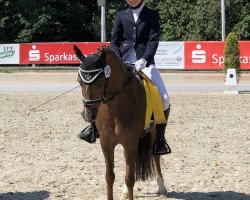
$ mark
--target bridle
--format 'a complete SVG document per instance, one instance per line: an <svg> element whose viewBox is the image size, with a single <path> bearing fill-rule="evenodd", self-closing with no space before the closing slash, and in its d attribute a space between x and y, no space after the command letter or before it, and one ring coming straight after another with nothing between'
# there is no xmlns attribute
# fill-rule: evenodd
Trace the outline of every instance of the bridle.
<svg viewBox="0 0 250 200"><path fill-rule="evenodd" d="M83 97L83 101L84 107L91 107L98 104L99 108L101 104L104 104L112 100L114 98L112 97L108 99L106 98L108 85L109 85L109 79L110 73L107 71L111 69L110 68L107 64L104 68L101 68L93 70L84 70L79 67L78 73L81 79L84 83L89 85L93 83L100 75L104 74L105 76L105 80L101 97L96 99L90 100L84 99ZM93 74L93 76L90 75Z"/></svg>
<svg viewBox="0 0 250 200"><path fill-rule="evenodd" d="M111 69L110 66L107 65L102 68L97 69L93 70L84 70L79 67L78 73L82 81L86 84L92 84L99 76L103 75L105 76L105 80L101 97L96 99L84 99L83 97L83 101L84 107L92 107L95 105L99 106L98 107L98 111L101 106L102 105L112 101L117 95L121 93L132 79L132 75L129 79L124 85L122 89L118 92L113 95L112 97L108 98L107 97L107 91L109 84L109 78L111 73ZM93 74L92 76L90 75Z"/></svg>

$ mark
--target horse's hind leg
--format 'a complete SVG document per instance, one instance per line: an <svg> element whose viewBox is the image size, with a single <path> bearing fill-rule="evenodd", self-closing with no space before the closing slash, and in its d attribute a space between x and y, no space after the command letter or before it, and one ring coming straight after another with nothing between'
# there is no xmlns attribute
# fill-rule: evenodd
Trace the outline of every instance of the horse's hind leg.
<svg viewBox="0 0 250 200"><path fill-rule="evenodd" d="M114 150L115 146L104 142L101 142L102 150L105 158L106 170L106 174L107 192L107 200L113 200L113 185L115 180L114 165Z"/></svg>
<svg viewBox="0 0 250 200"><path fill-rule="evenodd" d="M168 196L167 195L167 190L164 184L164 180L162 175L160 163L160 155L154 155L154 157L153 155L156 166L157 175L156 179L158 188L158 192L156 192L160 195Z"/></svg>

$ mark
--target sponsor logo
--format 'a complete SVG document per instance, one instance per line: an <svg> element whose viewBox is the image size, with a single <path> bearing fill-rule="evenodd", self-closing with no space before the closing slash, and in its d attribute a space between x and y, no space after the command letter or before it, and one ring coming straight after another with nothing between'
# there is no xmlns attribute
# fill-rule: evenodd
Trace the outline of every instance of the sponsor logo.
<svg viewBox="0 0 250 200"><path fill-rule="evenodd" d="M40 51L38 50L36 50L36 45L32 45L32 50L29 51L29 61L40 61Z"/></svg>
<svg viewBox="0 0 250 200"><path fill-rule="evenodd" d="M182 62L182 57L181 56L177 56L176 59L176 60L180 62L181 60Z"/></svg>
<svg viewBox="0 0 250 200"><path fill-rule="evenodd" d="M45 61L50 63L64 61L76 61L78 60L76 56L76 55L67 54L64 52L61 54L52 54L46 53L44 54L45 60Z"/></svg>
<svg viewBox="0 0 250 200"><path fill-rule="evenodd" d="M202 63L206 63L206 52L205 50L201 50L201 45L199 44L196 45L196 50L193 50L192 53L192 63L200 63L198 64Z"/></svg>
<svg viewBox="0 0 250 200"><path fill-rule="evenodd" d="M219 64L217 65L222 66L224 63L225 58L222 56L217 55L219 54L213 54L212 57L212 63L215 64ZM239 59L241 64L249 64L250 62L250 57L246 56L240 56Z"/></svg>
<svg viewBox="0 0 250 200"><path fill-rule="evenodd" d="M51 64L60 62L65 61L76 61L77 59L76 55L67 54L64 52L63 52L59 54L53 54L46 52L44 54L39 51L41 50L38 50L36 45L32 45L32 50L29 51L29 61L33 62L36 61L40 61L44 60L46 63L50 63Z"/></svg>
<svg viewBox="0 0 250 200"><path fill-rule="evenodd" d="M15 52L16 51L12 48L14 47L9 46L5 46L4 48L3 46L3 51L0 51L0 58L3 58L1 59L14 56Z"/></svg>

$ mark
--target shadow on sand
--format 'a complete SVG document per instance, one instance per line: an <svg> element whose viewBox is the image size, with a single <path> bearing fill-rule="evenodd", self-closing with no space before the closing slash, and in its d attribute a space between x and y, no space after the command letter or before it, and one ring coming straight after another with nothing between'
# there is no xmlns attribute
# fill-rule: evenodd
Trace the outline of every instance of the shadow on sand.
<svg viewBox="0 0 250 200"><path fill-rule="evenodd" d="M224 191L226 192L220 191L216 191L218 192L169 192L166 198L166 199L170 199L193 200L250 200L250 196L249 194L241 193L230 191ZM158 195L154 193L145 193L145 195L140 195L136 197L139 197L147 199L149 197L158 197Z"/></svg>
<svg viewBox="0 0 250 200"><path fill-rule="evenodd" d="M45 200L49 198L50 194L48 191L35 191L33 192L12 192L4 193L0 194L0 200Z"/></svg>

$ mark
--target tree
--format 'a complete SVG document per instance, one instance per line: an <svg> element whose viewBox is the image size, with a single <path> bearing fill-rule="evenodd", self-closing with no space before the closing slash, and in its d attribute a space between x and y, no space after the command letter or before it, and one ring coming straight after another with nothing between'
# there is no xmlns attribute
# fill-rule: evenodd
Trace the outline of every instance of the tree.
<svg viewBox="0 0 250 200"><path fill-rule="evenodd" d="M240 65L239 54L238 39L234 32L230 32L232 33L229 33L226 39L225 52L225 59L223 71L226 75L227 71L227 69L232 68L236 69L236 74L239 76L241 72Z"/></svg>
<svg viewBox="0 0 250 200"><path fill-rule="evenodd" d="M231 4L231 9L228 11L229 17L228 17L230 21L234 19L230 19L232 18L236 18L238 20L234 20L232 23L232 27L228 28L232 31L235 32L235 33L240 40L249 40L250 38L250 15L249 11L250 9L250 5L249 1L245 0L240 0L242 1L237 0L234 4ZM233 7L238 7L233 9L232 9ZM233 14L233 15L231 14L232 12Z"/></svg>
<svg viewBox="0 0 250 200"><path fill-rule="evenodd" d="M226 1L226 27L227 33L232 32L232 31L241 39L250 39L249 29L250 25L249 21L250 15L249 11L250 9L250 5L249 0L230 0Z"/></svg>
<svg viewBox="0 0 250 200"><path fill-rule="evenodd" d="M0 11L1 9L0 16L0 43L13 43L17 37L18 33L23 29L23 26L19 23L20 17L20 16L18 13L18 9L17 7L13 5L12 1L6 0L1 0L0 3Z"/></svg>
<svg viewBox="0 0 250 200"><path fill-rule="evenodd" d="M88 0L81 1L77 0L70 1L68 0L48 0L42 1L34 0L36 1L24 0L13 1L2 0L0 6L5 9L1 9L0 22L0 26L1 30L0 35L0 42L4 43L11 42L41 42L64 41L92 41L96 40L93 33L93 29L91 25L93 14L97 7L96 1Z"/></svg>
<svg viewBox="0 0 250 200"><path fill-rule="evenodd" d="M216 0L197 0L197 3L194 5L193 10L190 14L190 21L188 25L187 24L187 28L189 35L184 39L189 40L221 40L221 10L220 1Z"/></svg>
<svg viewBox="0 0 250 200"><path fill-rule="evenodd" d="M0 0L0 43L43 42L78 41L100 41L100 35L101 31L100 27L101 15L100 7L97 7L97 0L46 0L42 1L36 0ZM216 0L145 0L148 6L158 10L161 18L161 41L210 40L221 40L221 8L220 1ZM240 40L250 40L250 5L249 0L226 0L226 33L234 32ZM106 25L107 41L110 40L111 33L115 16L118 11L127 7L126 1L107 0L106 15Z"/></svg>
<svg viewBox="0 0 250 200"><path fill-rule="evenodd" d="M193 7L193 3L189 1L178 0L172 1L174 0L162 0L158 2L156 7L159 12L161 20L161 40L170 41L176 41L181 40L181 41L185 40L188 36L189 34L187 28L190 21L190 14L192 11Z"/></svg>

